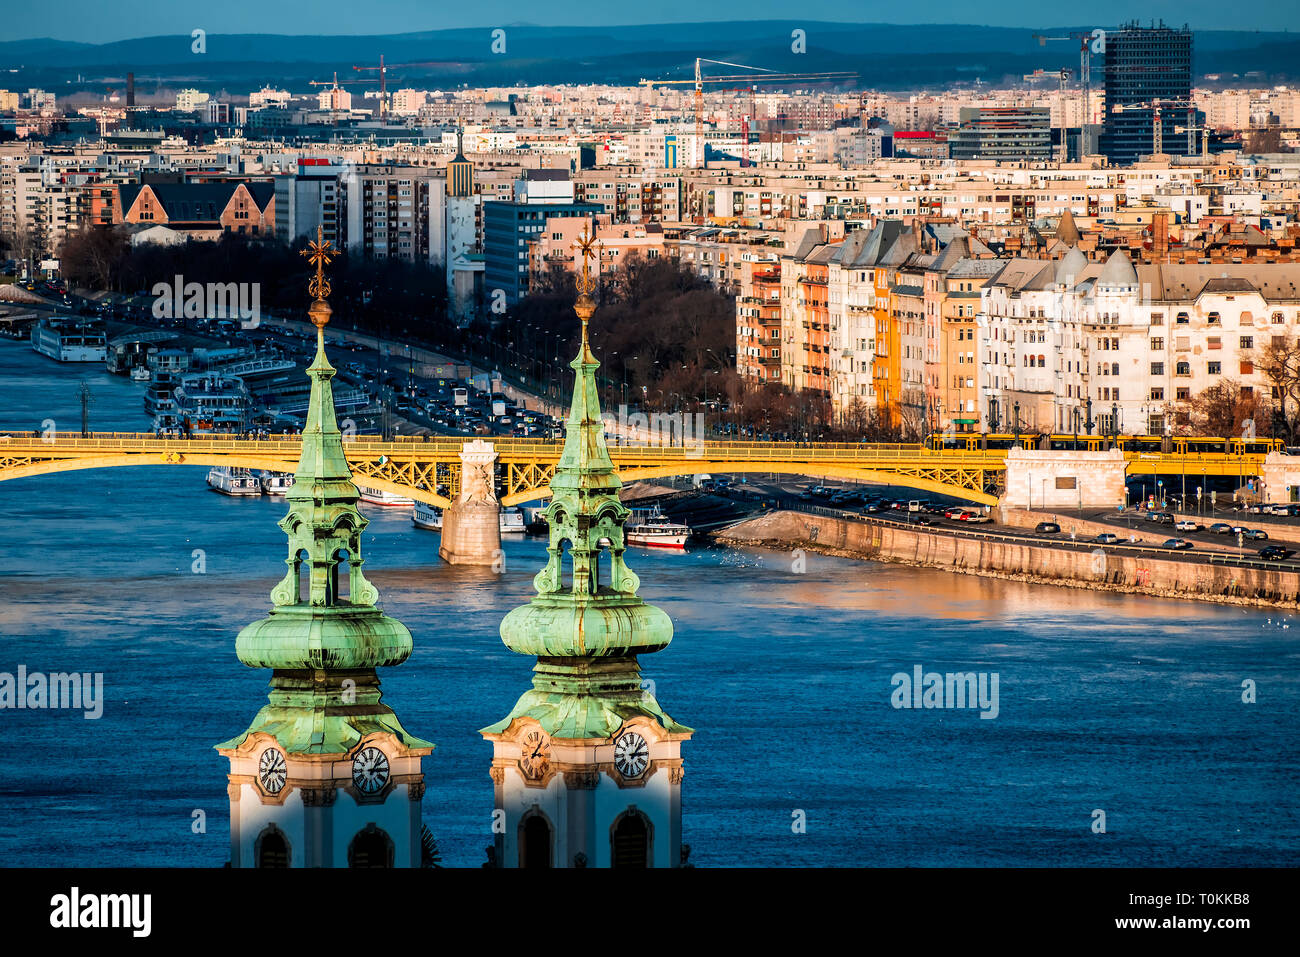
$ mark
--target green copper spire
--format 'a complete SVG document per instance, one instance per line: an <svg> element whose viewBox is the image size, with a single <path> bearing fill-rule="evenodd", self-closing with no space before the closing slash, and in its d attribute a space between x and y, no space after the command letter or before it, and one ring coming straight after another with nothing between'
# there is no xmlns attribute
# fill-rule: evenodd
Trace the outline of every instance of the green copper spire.
<svg viewBox="0 0 1300 957"><path fill-rule="evenodd" d="M288 752L344 753L365 735L375 731L391 731L410 748L433 748L430 743L408 735L387 706L381 704L376 667L401 664L414 647L409 629L374 606L379 594L362 573L361 535L368 522L357 509L358 491L353 483L336 420L330 379L336 373L325 356L324 328L331 314L323 268L333 257L328 243L317 240L305 251L318 269L309 289L316 298L308 312L318 331L317 353L307 372L312 382L309 410L302 436L302 452L292 488L286 494L290 512L278 523L288 538L286 577L271 591L271 615L242 629L236 640L237 655L246 666L273 669L270 700L247 731L218 748L236 748L249 734L260 731L273 735Z"/></svg>
<svg viewBox="0 0 1300 957"><path fill-rule="evenodd" d="M501 639L513 652L538 656L532 688L519 699L510 715L482 733L500 733L517 717L532 716L555 738L609 738L629 717L648 715L671 732L690 732L664 713L651 693L642 689L637 655L661 650L670 644L673 630L668 614L636 597L640 579L626 566L623 524L630 511L618 500L621 484L606 446L595 379L598 363L590 349L587 328L595 307L590 294L595 285L587 268L593 241L585 230L581 242L583 269L575 310L582 321L581 345L571 366L575 371L575 384L564 447L551 484L552 499L545 513L549 527L548 564L533 580L538 593L529 604L510 611L500 626Z"/></svg>

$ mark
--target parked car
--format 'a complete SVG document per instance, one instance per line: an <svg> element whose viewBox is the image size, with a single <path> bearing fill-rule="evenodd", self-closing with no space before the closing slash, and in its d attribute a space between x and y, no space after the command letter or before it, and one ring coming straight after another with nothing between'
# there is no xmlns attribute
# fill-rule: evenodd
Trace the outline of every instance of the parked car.
<svg viewBox="0 0 1300 957"><path fill-rule="evenodd" d="M1210 525L1208 531L1217 534L1227 534L1233 531L1233 527L1226 523L1218 522Z"/></svg>
<svg viewBox="0 0 1300 957"><path fill-rule="evenodd" d="M1192 520L1185 519L1175 522L1175 530L1187 532L1194 532L1202 530L1202 526Z"/></svg>
<svg viewBox="0 0 1300 957"><path fill-rule="evenodd" d="M1164 547L1179 550L1193 549L1193 544L1184 539L1176 538L1172 538L1167 540L1163 543Z"/></svg>
<svg viewBox="0 0 1300 957"><path fill-rule="evenodd" d="M1268 540L1268 534L1262 530L1256 529L1245 529L1242 534L1245 539L1256 540Z"/></svg>
<svg viewBox="0 0 1300 957"><path fill-rule="evenodd" d="M1261 558L1272 561L1282 561L1294 554L1294 550L1288 549L1275 544L1271 544L1260 549L1258 553Z"/></svg>
<svg viewBox="0 0 1300 957"><path fill-rule="evenodd" d="M976 524L987 523L991 522L991 517L978 512L969 511L963 513L960 520L967 523Z"/></svg>
<svg viewBox="0 0 1300 957"><path fill-rule="evenodd" d="M1059 524L1054 522L1039 522L1034 530L1038 533L1047 534L1055 534L1061 531Z"/></svg>
<svg viewBox="0 0 1300 957"><path fill-rule="evenodd" d="M949 519L959 520L962 513L967 511L966 507L958 506L953 506L944 510L943 515L944 518Z"/></svg>
<svg viewBox="0 0 1300 957"><path fill-rule="evenodd" d="M1093 541L1102 544L1113 544L1118 542L1118 535L1111 533L1101 533L1094 537Z"/></svg>
<svg viewBox="0 0 1300 957"><path fill-rule="evenodd" d="M1147 519L1158 524L1174 524L1175 519L1172 513L1166 512L1150 512Z"/></svg>

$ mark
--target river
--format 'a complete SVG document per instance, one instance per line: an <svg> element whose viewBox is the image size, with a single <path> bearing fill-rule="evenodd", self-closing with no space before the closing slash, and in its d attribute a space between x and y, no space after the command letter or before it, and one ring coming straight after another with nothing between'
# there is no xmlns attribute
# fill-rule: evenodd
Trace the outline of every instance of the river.
<svg viewBox="0 0 1300 957"><path fill-rule="evenodd" d="M806 554L698 547L683 555L629 551L646 599L670 613L677 631L671 647L641 662L664 709L697 732L684 746L683 835L698 866L1208 865L1293 866L1299 863L1300 622L1277 612L1056 588ZM0 859L7 865L220 866L229 859L226 763L211 747L244 729L265 699L269 673L245 668L233 655L237 630L267 613L270 588L283 572L282 499L233 500L207 491L204 468L177 466L75 472L0 482L0 510L10 526L0 549L0 672L103 672L105 701L98 721L74 711L0 710L8 744L0 753ZM416 647L409 662L381 673L386 697L409 731L438 744L425 766L424 815L448 865L478 866L491 839L490 746L476 732L504 715L529 684L531 660L505 650L497 634L502 615L528 598L545 550L537 539L506 541L506 572L448 567L437 559L437 534L414 529L407 513L370 509L365 558L385 611L410 626ZM79 382L90 384L92 429L148 429L139 385L92 366L60 366L19 343L0 340L0 429L80 429ZM990 721L977 711L893 708L893 675L925 670L997 673L999 713ZM1256 703L1243 703L1244 681L1254 682Z"/></svg>

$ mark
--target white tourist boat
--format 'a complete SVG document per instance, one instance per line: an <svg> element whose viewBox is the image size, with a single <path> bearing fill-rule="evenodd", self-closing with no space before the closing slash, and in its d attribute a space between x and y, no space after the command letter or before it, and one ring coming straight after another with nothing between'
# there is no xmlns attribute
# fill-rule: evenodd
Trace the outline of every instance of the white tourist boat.
<svg viewBox="0 0 1300 957"><path fill-rule="evenodd" d="M264 494L277 497L284 496L294 483L294 474L269 471L263 471L260 476L261 489Z"/></svg>
<svg viewBox="0 0 1300 957"><path fill-rule="evenodd" d="M259 479L249 469L224 466L214 466L208 473L207 482L213 490L232 496L261 496L262 489Z"/></svg>
<svg viewBox="0 0 1300 957"><path fill-rule="evenodd" d="M432 505L417 501L414 505L412 520L415 527L438 531L442 529L443 517L442 510ZM499 530L501 534L523 534L526 529L525 517L522 510L516 507L509 507L501 510L499 514Z"/></svg>
<svg viewBox="0 0 1300 957"><path fill-rule="evenodd" d="M387 507L410 507L414 505L414 500L409 497L386 491L375 489L361 485L357 485L361 501L369 504Z"/></svg>
<svg viewBox="0 0 1300 957"><path fill-rule="evenodd" d="M523 534L526 530L525 515L519 507L507 507L501 509L499 516L501 534Z"/></svg>
<svg viewBox="0 0 1300 957"><path fill-rule="evenodd" d="M412 516L413 524L417 527L436 531L442 529L442 510L435 506L421 501L415 501Z"/></svg>
<svg viewBox="0 0 1300 957"><path fill-rule="evenodd" d="M624 527L626 543L650 547L676 549L684 549L691 532L690 526L674 522L660 512L658 506L648 509L634 509Z"/></svg>
<svg viewBox="0 0 1300 957"><path fill-rule="evenodd" d="M32 328L31 340L34 351L60 362L105 362L107 354L106 330L101 322L58 316L41 320Z"/></svg>
<svg viewBox="0 0 1300 957"><path fill-rule="evenodd" d="M142 382L148 382L151 378L151 374L149 369L145 366L133 366L130 372L130 377L133 381Z"/></svg>

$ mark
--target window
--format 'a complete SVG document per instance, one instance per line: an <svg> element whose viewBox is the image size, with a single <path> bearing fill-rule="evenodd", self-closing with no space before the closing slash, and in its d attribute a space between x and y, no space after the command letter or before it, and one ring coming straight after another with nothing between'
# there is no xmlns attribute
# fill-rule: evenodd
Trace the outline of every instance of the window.
<svg viewBox="0 0 1300 957"><path fill-rule="evenodd" d="M1284 318L1283 313L1279 312L1274 312L1271 317L1272 324L1284 324Z"/></svg>
<svg viewBox="0 0 1300 957"><path fill-rule="evenodd" d="M1207 348L1214 350L1221 349L1221 339L1218 337L1209 337L1207 340Z"/></svg>
<svg viewBox="0 0 1300 957"><path fill-rule="evenodd" d="M1181 312L1177 314L1176 320L1176 324L1188 324L1189 320L1187 312Z"/></svg>
<svg viewBox="0 0 1300 957"><path fill-rule="evenodd" d="M1163 313L1151 313L1150 325L1163 325Z"/></svg>
<svg viewBox="0 0 1300 957"><path fill-rule="evenodd" d="M1253 362L1246 360L1241 360L1240 365L1240 374L1245 375L1253 374ZM1241 391L1245 392L1245 386Z"/></svg>
<svg viewBox="0 0 1300 957"><path fill-rule="evenodd" d="M1152 351L1164 351L1164 339L1160 337L1155 337L1150 339L1150 347Z"/></svg>
<svg viewBox="0 0 1300 957"><path fill-rule="evenodd" d="M1212 361L1208 363L1208 374L1213 375L1217 375L1221 374L1221 362L1217 361Z"/></svg>
<svg viewBox="0 0 1300 957"><path fill-rule="evenodd" d="M1163 362L1152 362L1150 365L1150 374L1154 376L1163 376L1165 373Z"/></svg>
<svg viewBox="0 0 1300 957"><path fill-rule="evenodd" d="M1175 375L1180 376L1190 376L1190 365L1188 361L1184 360L1181 360L1176 363L1175 371ZM1211 366L1217 365L1217 363L1211 363Z"/></svg>
<svg viewBox="0 0 1300 957"><path fill-rule="evenodd" d="M1150 391L1150 400L1164 400L1164 388L1152 388Z"/></svg>
<svg viewBox="0 0 1300 957"><path fill-rule="evenodd" d="M1254 348L1253 336L1241 336L1239 339L1239 348L1247 350Z"/></svg>
<svg viewBox="0 0 1300 957"><path fill-rule="evenodd" d="M1190 389L1186 387L1181 387L1176 390L1176 399L1182 401L1190 400Z"/></svg>
<svg viewBox="0 0 1300 957"><path fill-rule="evenodd" d="M1207 317L1207 323L1211 325L1217 325L1221 324L1220 314L1217 312L1210 312Z"/></svg>
<svg viewBox="0 0 1300 957"><path fill-rule="evenodd" d="M1111 374L1117 376L1120 374L1120 368L1119 363L1112 363L1112 370Z"/></svg>

